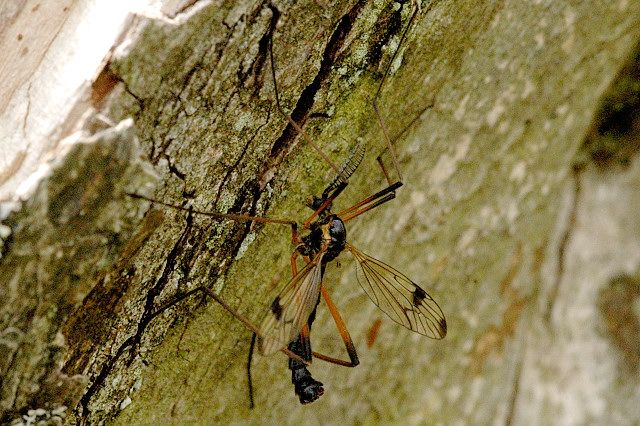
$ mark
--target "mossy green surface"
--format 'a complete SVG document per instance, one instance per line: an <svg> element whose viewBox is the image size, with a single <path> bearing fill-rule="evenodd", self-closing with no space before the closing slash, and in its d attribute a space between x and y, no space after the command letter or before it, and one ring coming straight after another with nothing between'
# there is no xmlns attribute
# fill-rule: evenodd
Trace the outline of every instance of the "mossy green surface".
<svg viewBox="0 0 640 426"><path fill-rule="evenodd" d="M211 300L202 306L197 296L168 310L149 324L129 364L118 360L100 392L87 404L89 418L125 424L296 423L487 423L504 417L518 366L512 338L518 326L541 316L534 301L542 283L536 268L554 233L564 189L571 184L573 161L591 126L598 104L639 37L640 7L637 3L568 2L541 3L442 1L425 2L379 102L391 134L396 135L413 122L396 144L405 183L394 201L348 224L349 242L409 275L436 299L447 316L449 333L443 341L431 341L398 327L377 310L358 287L352 261L342 254L339 268L328 271L326 285L341 310L360 353L361 365L352 370L315 362L312 370L328 391L318 402L302 408L293 394L284 356L255 360L256 409L248 411L244 371L250 333ZM273 156L271 150L286 125L273 107L267 60L261 69L252 68L270 18L266 7L208 7L179 30L161 25L148 29L130 55L113 63L130 91L115 109L135 115L147 154L165 179L156 196L179 203L186 198L199 208L234 209L300 220L310 213L303 205L306 196L319 193L333 174L301 137ZM165 262L183 234L189 238L154 305L159 306L175 293L202 285L213 286L234 307L259 323L271 300L270 289L289 280L290 233L286 226L217 223L195 216L189 225L184 213L166 212L168 218L136 260L140 267L131 287L141 295L121 321L136 322L145 293L165 272ZM381 49L380 63L367 63L370 42L385 38L377 19L392 16L384 1L362 6L335 65L314 98L313 112L328 112L329 118L310 119L304 128L337 164L359 137L366 141L367 155L337 203L337 210L385 186L374 158L385 144L370 105L390 52ZM314 78L323 49L338 20L354 5L346 2L324 10L315 2L302 14L303 5L285 9L275 33L278 84L287 110ZM326 353L343 354L340 341L322 304L313 332L314 348ZM377 340L368 348L366 334L377 318L384 321ZM397 32L386 43L398 43ZM238 85L238 74L247 77Z"/></svg>

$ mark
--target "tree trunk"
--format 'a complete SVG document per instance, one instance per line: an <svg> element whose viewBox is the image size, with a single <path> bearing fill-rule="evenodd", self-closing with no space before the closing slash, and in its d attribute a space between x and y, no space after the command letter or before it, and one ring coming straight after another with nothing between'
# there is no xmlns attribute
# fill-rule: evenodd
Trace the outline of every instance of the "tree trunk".
<svg viewBox="0 0 640 426"><path fill-rule="evenodd" d="M128 424L253 422L324 423L632 423L640 421L637 391L640 362L640 218L640 163L636 154L640 139L640 2L582 2L424 1L384 85L379 106L398 150L404 183L395 200L348 223L348 242L408 275L438 301L448 320L448 336L442 341L429 340L397 325L375 307L357 284L353 260L345 253L327 268L324 284L339 307L359 351L360 365L354 370L317 361L309 368L327 390L317 403L301 407L293 392L285 355L254 358L255 409L248 408L245 366L251 333L216 303L200 293L175 301L200 285L211 288L242 314L259 324L278 288L290 279L291 230L285 225L220 221L128 197L127 191L196 209L292 219L300 223L310 214L304 199L321 191L335 174L276 109L267 42L273 34L277 84L283 106L335 163L340 164L360 138L368 153L336 204L336 212L383 188L387 184L375 160L385 145L370 104L409 19L411 4L363 1L322 2L236 2L196 3L174 18L135 20L92 87L92 103L108 120L96 115L80 120L83 130L21 208L5 220L1 268L2 422L54 419L89 424L102 422ZM315 351L347 357L323 302L311 334Z"/></svg>

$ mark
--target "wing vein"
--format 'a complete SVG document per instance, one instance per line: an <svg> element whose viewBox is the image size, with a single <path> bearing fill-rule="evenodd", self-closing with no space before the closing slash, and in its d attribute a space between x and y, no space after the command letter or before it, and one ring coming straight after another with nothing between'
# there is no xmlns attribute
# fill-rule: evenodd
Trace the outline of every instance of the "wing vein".
<svg viewBox="0 0 640 426"><path fill-rule="evenodd" d="M377 306L393 320L409 329L432 338L440 339L446 335L446 320L438 304L420 287L398 271L382 262L365 254L349 244L345 247L353 254L357 262L357 280L365 292Z"/></svg>

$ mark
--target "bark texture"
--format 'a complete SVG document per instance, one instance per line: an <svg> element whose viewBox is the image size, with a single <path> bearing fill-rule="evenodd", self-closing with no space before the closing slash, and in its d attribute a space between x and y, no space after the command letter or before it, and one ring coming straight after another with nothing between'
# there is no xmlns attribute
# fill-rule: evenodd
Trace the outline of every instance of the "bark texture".
<svg viewBox="0 0 640 426"><path fill-rule="evenodd" d="M348 224L349 242L411 276L437 300L448 319L449 336L437 342L415 335L385 318L358 287L352 260L341 254L339 268L329 268L325 284L344 315L360 355L361 365L353 370L316 361L311 370L327 389L320 401L301 407L294 396L284 355L254 360L256 409L247 409L245 365L250 333L214 302L198 294L174 304L176 297L199 286L209 286L245 315L259 323L277 287L289 279L290 232L286 226L215 221L127 198L124 191L152 194L156 199L206 210L229 211L302 220L309 214L303 199L322 190L333 173L275 109L267 40L273 34L278 86L284 106L338 164L360 137L366 142L367 155L337 205L347 206L385 185L374 158L384 145L370 103L409 15L409 3L353 1L317 2L196 2L182 19L137 20L95 87L115 127L97 130L87 143L76 146L6 225L0 272L2 291L2 420L8 422L54 415L70 423L162 424L251 422L322 423L632 423L640 421L637 387L640 376L640 218L640 163L636 154L640 137L640 2L425 0L381 95L381 109L396 143L405 182L394 201ZM328 314L321 303L312 336L316 351L335 354L344 352ZM376 340L367 336L380 318L382 322Z"/></svg>

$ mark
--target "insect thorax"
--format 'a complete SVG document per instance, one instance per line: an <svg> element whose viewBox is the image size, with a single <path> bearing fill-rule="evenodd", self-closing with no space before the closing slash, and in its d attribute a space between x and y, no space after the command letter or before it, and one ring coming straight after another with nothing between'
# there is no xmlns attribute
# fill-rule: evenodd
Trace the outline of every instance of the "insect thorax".
<svg viewBox="0 0 640 426"><path fill-rule="evenodd" d="M333 214L329 214L319 219L310 225L310 233L302 237L303 243L298 247L298 251L305 256L313 257L322 250L323 244L327 246L322 263L327 263L334 259L344 250L346 243L346 228L343 221L337 216Z"/></svg>

